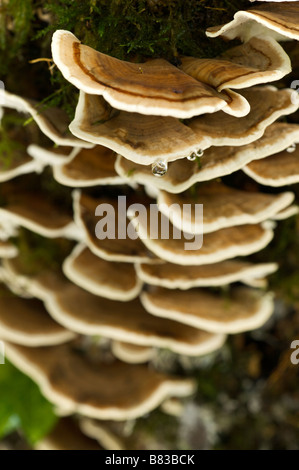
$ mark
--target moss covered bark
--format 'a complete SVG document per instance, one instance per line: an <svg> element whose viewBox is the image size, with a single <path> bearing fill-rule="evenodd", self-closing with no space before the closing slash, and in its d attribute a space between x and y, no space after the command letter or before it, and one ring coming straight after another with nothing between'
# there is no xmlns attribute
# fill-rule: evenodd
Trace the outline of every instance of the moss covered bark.
<svg viewBox="0 0 299 470"><path fill-rule="evenodd" d="M82 1L71 0L4 0L0 7L0 76L10 91L40 99L48 98L49 105L62 105L72 115L76 101L76 97L72 86L66 83L56 69L49 72L49 61L31 62L36 59L51 58L50 45L52 33L57 29L66 29L72 31L83 43L120 59L141 61L153 57L162 57L176 64L181 54L199 57L214 57L227 46L222 40L208 39L204 33L207 27L229 21L237 10L248 7L248 1L244 0L89 0Z"/></svg>

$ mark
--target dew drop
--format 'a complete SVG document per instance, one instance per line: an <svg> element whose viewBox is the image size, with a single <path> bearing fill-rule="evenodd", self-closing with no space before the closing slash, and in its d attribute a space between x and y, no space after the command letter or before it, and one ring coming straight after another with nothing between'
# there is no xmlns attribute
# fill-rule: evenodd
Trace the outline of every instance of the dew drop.
<svg viewBox="0 0 299 470"><path fill-rule="evenodd" d="M204 155L204 151L200 149L196 151L196 157L202 157Z"/></svg>
<svg viewBox="0 0 299 470"><path fill-rule="evenodd" d="M289 147L286 149L288 153L293 153L296 149L296 145L295 143L293 144Z"/></svg>
<svg viewBox="0 0 299 470"><path fill-rule="evenodd" d="M191 153L188 157L187 155L187 160L191 161L195 161L196 159L196 153L195 152Z"/></svg>
<svg viewBox="0 0 299 470"><path fill-rule="evenodd" d="M196 159L197 158L202 157L204 153L204 151L200 149L199 149L196 151L191 153L187 158L189 161L195 161Z"/></svg>
<svg viewBox="0 0 299 470"><path fill-rule="evenodd" d="M168 169L168 165L166 161L160 160L159 160L152 165L152 171L153 175L158 177L162 177L166 174Z"/></svg>

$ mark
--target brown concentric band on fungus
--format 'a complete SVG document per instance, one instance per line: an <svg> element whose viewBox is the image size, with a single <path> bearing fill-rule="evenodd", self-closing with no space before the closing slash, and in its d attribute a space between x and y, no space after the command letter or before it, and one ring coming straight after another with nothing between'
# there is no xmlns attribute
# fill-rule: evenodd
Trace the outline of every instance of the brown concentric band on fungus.
<svg viewBox="0 0 299 470"><path fill-rule="evenodd" d="M113 151L105 147L97 146L92 149L83 149L72 159L62 165L54 165L53 170L54 178L61 184L72 187L86 187L100 185L116 185L124 183L124 179L117 174L114 168L116 157Z"/></svg>

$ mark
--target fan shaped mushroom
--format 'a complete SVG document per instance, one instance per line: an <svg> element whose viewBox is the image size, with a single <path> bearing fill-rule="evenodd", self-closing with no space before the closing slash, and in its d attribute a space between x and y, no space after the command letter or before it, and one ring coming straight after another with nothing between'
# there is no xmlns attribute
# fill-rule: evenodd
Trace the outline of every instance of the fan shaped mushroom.
<svg viewBox="0 0 299 470"><path fill-rule="evenodd" d="M234 260L228 260L222 262L200 266L183 266L170 263L164 263L148 265L146 264L136 264L135 267L138 275L145 283L170 289L190 289L194 287L209 287L226 285L235 282L240 282L247 283L249 279L259 279L276 271L278 267L276 263L253 264L246 261Z"/></svg>
<svg viewBox="0 0 299 470"><path fill-rule="evenodd" d="M76 422L71 418L61 418L52 431L35 445L35 450L102 450L102 448L94 439L87 437L87 433L83 433Z"/></svg>
<svg viewBox="0 0 299 470"><path fill-rule="evenodd" d="M226 39L232 39L239 37L243 40L247 40L254 36L261 35L270 35L278 40L299 39L299 4L295 2L283 2L282 4L278 3L270 3L263 5L258 5L247 11L239 11L234 15L234 19L225 25L208 28L206 33L208 37L214 37L221 36Z"/></svg>
<svg viewBox="0 0 299 470"><path fill-rule="evenodd" d="M114 168L116 157L113 151L105 147L97 146L92 149L87 150L83 149L73 158L69 161L61 165L54 165L53 170L54 178L61 184L72 187L84 187L100 185L112 185L123 184L124 180L116 172Z"/></svg>
<svg viewBox="0 0 299 470"><path fill-rule="evenodd" d="M184 57L181 59L182 63L179 67L187 74L200 81L205 82L211 85L219 91L229 88L240 89L281 79L282 77L291 72L291 64L289 58L283 49L273 38L262 36L260 37L253 37L247 42L239 46L234 47L215 59L200 59L189 57Z"/></svg>
<svg viewBox="0 0 299 470"><path fill-rule="evenodd" d="M165 60L159 59L151 60L141 64L122 61L99 52L87 46L81 44L79 40L69 31L59 30L54 33L52 41L52 53L54 61L66 79L78 88L88 94L102 96L112 106L118 109L135 113L163 116L171 116L184 119L200 114L214 112L225 107L227 97L218 93L212 88L195 80Z"/></svg>
<svg viewBox="0 0 299 470"><path fill-rule="evenodd" d="M196 117L185 123L171 117L145 116L124 111L109 110L100 96L84 94L81 90L74 120L70 125L70 129L73 134L92 143L108 147L129 160L144 165L152 164L159 160L173 161L213 146L229 145L236 146L244 145L257 140L262 136L266 128L280 117L295 112L299 105L293 98L294 90L289 89L277 90L273 85L242 90L242 94L250 104L251 110L247 116L239 118L220 112ZM155 139L151 138L155 134Z"/></svg>
<svg viewBox="0 0 299 470"><path fill-rule="evenodd" d="M178 321L187 324L196 328L202 328L207 331L233 334L258 328L266 322L272 314L274 309L273 301L273 297L271 293L264 294L249 288L235 288L230 295L226 296L216 295L202 289L178 290L169 290L161 287L142 293L141 300L146 310L152 314Z"/></svg>
<svg viewBox="0 0 299 470"><path fill-rule="evenodd" d="M92 293L103 297L121 301L126 301L131 300L139 295L142 287L142 283L136 275L134 267L132 264L122 262L110 262L95 255L83 244L78 244L71 254L65 260L63 266L63 270L66 276L73 282L79 286Z"/></svg>
<svg viewBox="0 0 299 470"><path fill-rule="evenodd" d="M91 335L99 335L109 338L144 346L153 346L169 349L176 353L190 355L201 355L218 349L223 345L225 338L222 334L209 334L205 331L184 326L179 323L155 317L147 313L137 299L122 303L90 294L81 288L70 283L62 290L49 294L45 300L46 309L56 321L72 331L82 334ZM81 314L84 308L84 315Z"/></svg>
<svg viewBox="0 0 299 470"><path fill-rule="evenodd" d="M5 206L0 207L0 216L3 221L13 226L22 226L43 236L51 238L54 237L80 238L79 230L75 225L71 216L57 205L47 199L46 195L41 192L35 191L22 191L19 185L10 183L10 185L2 188L5 200Z"/></svg>
<svg viewBox="0 0 299 470"><path fill-rule="evenodd" d="M34 125L34 138L27 138L21 152L15 152L10 170L0 164L0 181L49 166L41 175L27 175L1 185L0 232L0 280L7 285L0 289L0 337L7 342L6 355L11 362L35 381L60 415L76 415L88 435L95 436L103 447L122 448L101 422L97 432L95 419L122 421L136 418L150 412L170 397L184 397L193 393L195 382L155 371L158 361L164 354L181 363L198 363L194 357L218 351L223 345L227 335L260 328L271 316L274 309L273 294L266 291L267 277L278 269L278 263L255 262L250 258L238 258L256 253L270 243L277 221L298 213L293 193L261 190L256 182L276 186L298 182L298 160L299 125L288 123L284 117L299 111L299 101L293 88L284 88L286 81L270 87L268 83L282 78L291 71L290 59L277 41L298 38L299 4L261 4L246 12L238 12L228 25L211 28L206 34L245 41L215 58L177 57L177 67L163 59L155 59L140 63L124 62L83 45L71 32L59 30L53 35L52 48L54 62L65 78L79 90L79 99L72 123L63 111L0 91L6 113L21 113L35 122L25 126L25 134ZM40 448L100 448L82 436L75 421L62 419ZM43 243L37 235L29 234L42 245L40 251L27 242L24 228L50 239ZM195 203L204 204L203 220L198 222L194 211ZM45 246L50 247L51 254L36 261ZM47 175L51 170L57 182L69 187L62 188ZM197 182L203 183L184 194L179 194ZM192 208L189 214L181 209L186 203ZM243 174L229 175L241 169L255 181ZM295 113L289 121L297 122ZM126 197L131 204L127 212ZM88 188L82 191L68 188ZM214 180L227 175L223 181Z"/></svg>
<svg viewBox="0 0 299 470"><path fill-rule="evenodd" d="M141 365L131 365L120 362L93 364L86 358L74 351L70 345L63 345L39 348L29 348L10 343L6 343L6 352L8 359L17 367L32 378L40 387L46 398L57 406L64 409L68 414L77 413L94 418L103 419L121 420L135 418L148 412L156 407L169 396L188 396L194 391L194 382L187 379L181 379L164 375Z"/></svg>
<svg viewBox="0 0 299 470"><path fill-rule="evenodd" d="M21 345L33 347L54 345L70 341L76 336L73 332L67 330L53 320L49 315L40 301L35 299L22 299L12 294L9 290L4 288L4 286L0 286L1 290L0 305L0 336L2 340L16 343Z"/></svg>
<svg viewBox="0 0 299 470"><path fill-rule="evenodd" d="M253 160L257 160L284 150L294 144L294 142L299 141L299 125L277 122L269 126L261 138L249 144L238 147L224 146L220 149L217 147L212 147L206 150L203 157L200 160L200 164L196 161L187 161L183 158L169 164L168 170L163 178L156 178L152 173L152 168L147 166L136 164L120 156L118 156L115 166L117 173L128 181L146 184L165 190L171 193L179 193L191 187L194 183L206 181L226 175L230 174L242 168Z"/></svg>
<svg viewBox="0 0 299 470"><path fill-rule="evenodd" d="M116 218L110 221L115 225L115 229L118 230L119 224L118 219L124 217L124 225L126 228L130 221L126 219L125 207L120 215L118 211L118 206L115 200L106 198L104 199L94 199L78 191L74 191L74 215L77 225L83 229L85 234L85 241L89 249L97 256L109 261L132 262L139 261L146 262L150 262L155 258L145 247L140 240L133 240L127 237L125 232L121 238L115 233L115 238L108 237L102 240L98 239L95 232L95 228L98 222L98 218L94 215L99 204L110 204L111 216Z"/></svg>
<svg viewBox="0 0 299 470"><path fill-rule="evenodd" d="M288 149L260 160L251 162L243 168L244 172L259 183L264 185L277 187L294 184L299 182L299 147L294 148L290 148L291 152L288 151Z"/></svg>
<svg viewBox="0 0 299 470"><path fill-rule="evenodd" d="M257 192L248 192L231 188L219 182L214 182L201 186L192 196L187 194L174 195L160 190L157 201L158 208L165 216L169 218L173 225L186 232L191 233L209 233L223 228L246 224L254 224L262 222L268 219L291 204L295 197L295 193L287 192L276 195ZM197 220L196 209L196 204L202 204L204 209L203 212L203 220Z"/></svg>
<svg viewBox="0 0 299 470"><path fill-rule="evenodd" d="M157 224L157 233L151 235L149 220L150 215L148 210L146 217L136 217L133 213L129 214L132 224L138 231L138 235L142 240L145 246L157 256L166 261L182 265L201 265L215 263L238 256L243 256L254 253L262 249L270 242L273 237L272 225L265 222L261 224L245 225L225 228L211 233L207 233L202 239L202 235L191 235L185 232L181 232L176 234L168 219L162 214L160 219ZM167 234L163 234L163 228L171 226ZM188 243L192 243L192 248L188 247Z"/></svg>
<svg viewBox="0 0 299 470"><path fill-rule="evenodd" d="M10 262L5 262L4 269L12 284L16 288L23 288L30 294L43 301L47 310L55 321L74 332L85 335L97 335L142 346L152 346L169 349L177 353L189 355L196 355L205 354L220 348L225 340L224 335L211 335L203 331L181 325L176 322L155 318L144 310L138 299L132 301L122 302L105 298L92 294L81 288L67 281L59 272L45 268L40 274L30 276L20 267L20 260L16 258Z"/></svg>
<svg viewBox="0 0 299 470"><path fill-rule="evenodd" d="M58 145L76 147L92 148L92 144L80 140L70 134L66 136L68 129L68 119L65 113L60 108L44 108L36 102L22 98L6 91L0 89L0 97L2 106L16 110L21 113L30 115L34 120L42 132L46 136L56 144Z"/></svg>

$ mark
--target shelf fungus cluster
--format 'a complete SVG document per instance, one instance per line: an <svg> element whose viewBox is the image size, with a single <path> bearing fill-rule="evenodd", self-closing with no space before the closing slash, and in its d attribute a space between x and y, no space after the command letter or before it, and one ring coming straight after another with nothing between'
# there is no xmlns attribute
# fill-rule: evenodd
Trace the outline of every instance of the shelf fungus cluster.
<svg viewBox="0 0 299 470"><path fill-rule="evenodd" d="M36 382L62 418L51 434L40 444L40 448L70 448L74 442L85 448L123 448L124 444L113 433L113 422L135 419L168 402L169 398L190 396L195 390L193 381L158 369L155 360L164 348L179 356L200 356L220 350L229 335L260 328L271 316L274 308L273 294L267 291L267 277L278 269L279 259L257 264L250 256L266 247L272 241L278 221L296 214L295 195L289 187L280 191L268 188L288 186L299 182L299 125L286 119L299 109L297 92L276 84L292 70L290 60L280 42L299 39L299 2L269 2L238 13L228 25L210 28L206 34L211 37L239 38L241 43L215 58L181 57L177 67L162 59L138 63L120 61L82 44L71 32L59 30L54 33L52 45L53 60L64 77L80 91L74 120L69 124L63 111L41 105L1 90L2 133L14 141L0 162L0 254L1 258L0 339L5 341L7 358ZM114 236L97 237L98 207L105 207L107 225L114 223ZM153 205L158 222L153 236L151 222ZM198 236L202 242L193 249L186 249ZM198 219L197 204L203 207L202 217ZM124 207L119 204L119 195L126 200ZM162 231L167 224L167 237Z"/></svg>

